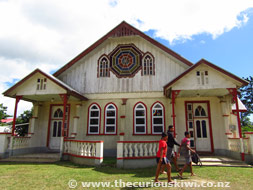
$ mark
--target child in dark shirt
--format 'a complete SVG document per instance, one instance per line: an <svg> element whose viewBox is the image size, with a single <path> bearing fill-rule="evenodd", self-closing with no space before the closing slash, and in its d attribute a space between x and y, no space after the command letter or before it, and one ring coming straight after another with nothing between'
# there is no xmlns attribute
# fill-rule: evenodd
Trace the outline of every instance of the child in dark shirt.
<svg viewBox="0 0 253 190"><path fill-rule="evenodd" d="M194 150L190 148L190 141L189 139L190 135L188 131L186 131L185 134L185 138L183 138L182 142L181 140L181 145L179 149L179 152L181 152L181 155L185 157L185 160L186 162L184 166L180 172L179 173L178 175L181 179L183 174L183 173L188 166L190 166L191 177L192 176L196 175L193 172L192 167L191 152L194 153L196 152Z"/></svg>

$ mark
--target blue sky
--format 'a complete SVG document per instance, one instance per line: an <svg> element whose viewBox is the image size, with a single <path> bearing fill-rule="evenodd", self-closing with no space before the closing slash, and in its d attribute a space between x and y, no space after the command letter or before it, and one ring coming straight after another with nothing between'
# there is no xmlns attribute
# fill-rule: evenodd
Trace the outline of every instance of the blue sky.
<svg viewBox="0 0 253 190"><path fill-rule="evenodd" d="M157 37L155 39L179 54L193 63L197 62L203 58L224 69L242 78L246 78L253 75L253 11L250 12L248 22L239 28L234 28L230 31L224 33L217 38L213 39L211 35L205 34L194 35L191 40L187 40L183 42L176 42L172 43L172 44L165 40ZM154 36L154 30L150 30L144 33L150 36ZM251 114L250 118L253 123L253 114Z"/></svg>
<svg viewBox="0 0 253 190"><path fill-rule="evenodd" d="M247 77L252 75L253 45L253 39L252 35L253 27L253 0L190 0L182 0L178 1L172 0L79 0L72 1L66 0L45 0L41 1L27 0L0 0L0 68L0 89L1 93L37 68L39 68L45 72L52 73L60 68L124 20L130 24L154 38L187 59L194 63L203 58L240 77ZM15 102L12 98L5 97L0 93L0 102L8 107L7 113L12 114ZM24 111L31 108L31 104L26 102L19 102L18 115Z"/></svg>
<svg viewBox="0 0 253 190"><path fill-rule="evenodd" d="M197 62L203 58L232 73L242 78L242 77L247 78L245 77L253 76L253 8L250 15L249 13L249 19L247 23L243 24L243 26L239 28L234 28L228 32L225 32L221 35L214 39L212 37L210 34L201 34L192 36L192 40L187 40L184 42L177 41L172 44L165 40L157 37L155 39L179 54L193 63ZM154 30L150 30L144 33L150 36L154 36Z"/></svg>

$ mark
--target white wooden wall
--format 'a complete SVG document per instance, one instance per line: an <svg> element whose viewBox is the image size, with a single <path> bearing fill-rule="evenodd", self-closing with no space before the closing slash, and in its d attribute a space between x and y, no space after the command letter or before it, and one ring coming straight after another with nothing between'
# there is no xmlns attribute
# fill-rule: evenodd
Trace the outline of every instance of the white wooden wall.
<svg viewBox="0 0 253 190"><path fill-rule="evenodd" d="M182 78L173 84L173 90L185 90L204 89L221 89L232 88L236 88L237 85L240 86L240 83L237 81L214 69L206 65L202 65L204 64L200 65L193 70L187 74ZM208 71L208 84L202 85L197 83L197 79L196 72L199 71Z"/></svg>
<svg viewBox="0 0 253 190"><path fill-rule="evenodd" d="M110 38L107 40L94 50L76 63L71 67L60 75L58 78L69 85L73 88L80 92L84 94L94 93L127 92L157 91L163 91L163 86L173 79L189 67L168 54L164 52L159 48L148 42L142 38L137 36L128 37ZM109 78L97 78L97 62L99 58L102 54L108 54L119 44L129 44L133 43L144 53L148 51L152 53L155 58L155 76L141 76L141 70L132 78L118 78L111 72Z"/></svg>

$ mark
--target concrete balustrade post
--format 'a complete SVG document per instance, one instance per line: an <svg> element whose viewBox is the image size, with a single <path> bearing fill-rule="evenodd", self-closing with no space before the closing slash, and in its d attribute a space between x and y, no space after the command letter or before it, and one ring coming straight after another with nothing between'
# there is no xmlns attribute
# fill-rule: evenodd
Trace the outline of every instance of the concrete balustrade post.
<svg viewBox="0 0 253 190"><path fill-rule="evenodd" d="M102 164L103 160L103 141L102 141L98 143L96 143L96 156L94 157L96 157L95 161L95 165L99 165Z"/></svg>
<svg viewBox="0 0 253 190"><path fill-rule="evenodd" d="M122 168L123 166L123 147L124 143L120 141L118 142L117 143L117 166L118 168Z"/></svg>
<svg viewBox="0 0 253 190"><path fill-rule="evenodd" d="M63 136L59 137L61 138L60 141L60 158L63 158L64 144L64 137Z"/></svg>
<svg viewBox="0 0 253 190"><path fill-rule="evenodd" d="M249 142L248 147L249 150L248 150L251 155L253 156L253 132L246 132L245 134L248 139L249 137L249 141L247 142Z"/></svg>

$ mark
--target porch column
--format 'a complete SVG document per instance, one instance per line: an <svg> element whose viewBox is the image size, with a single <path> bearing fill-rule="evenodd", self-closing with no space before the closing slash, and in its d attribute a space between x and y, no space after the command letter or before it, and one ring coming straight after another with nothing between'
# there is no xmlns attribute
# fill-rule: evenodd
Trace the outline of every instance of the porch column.
<svg viewBox="0 0 253 190"><path fill-rule="evenodd" d="M34 103L33 106L33 115L31 119L30 118L30 122L31 126L29 127L29 131L28 135L31 136L33 133L34 135L34 128L36 124L36 120L38 119L38 113L39 105Z"/></svg>
<svg viewBox="0 0 253 190"><path fill-rule="evenodd" d="M180 91L181 90L172 90L172 102L171 100L172 108L172 116L171 116L173 120L174 133L174 137L176 137L176 132L175 119L176 115L175 114L175 100L178 95L179 95Z"/></svg>
<svg viewBox="0 0 253 190"><path fill-rule="evenodd" d="M240 141L241 157L242 161L246 160L245 159L244 154L244 148L242 134L241 129L241 125L239 111L239 106L237 97L238 93L236 88L229 88L228 90L230 94L232 94L234 102L235 100L236 106L236 111L237 119L238 129Z"/></svg>
<svg viewBox="0 0 253 190"><path fill-rule="evenodd" d="M230 133L229 128L229 113L230 115L228 107L229 104L228 101L225 100L227 99L221 99L220 104L221 104L222 116L223 118L224 132L225 137L229 138L232 133ZM228 141L225 141L225 146L228 151L229 147Z"/></svg>
<svg viewBox="0 0 253 190"><path fill-rule="evenodd" d="M12 127L12 136L14 136L15 135L15 131L16 117L18 105L19 102L22 97L23 96L16 96L16 100L15 104L14 115Z"/></svg>
<svg viewBox="0 0 253 190"><path fill-rule="evenodd" d="M71 134L71 137L75 137L77 134L77 129L80 116L80 108L82 104L76 104L76 116L74 116L74 121L73 130Z"/></svg>
<svg viewBox="0 0 253 190"><path fill-rule="evenodd" d="M120 134L120 137L119 138L123 137L125 132L125 127L127 126L126 113L126 104L128 99L126 98L122 98L122 102L120 112L119 110L120 118L120 127L119 125L117 134Z"/></svg>

